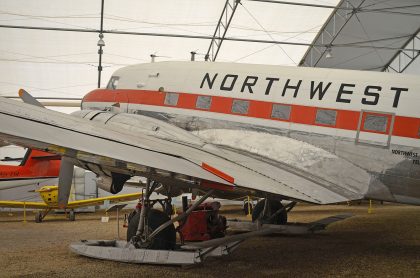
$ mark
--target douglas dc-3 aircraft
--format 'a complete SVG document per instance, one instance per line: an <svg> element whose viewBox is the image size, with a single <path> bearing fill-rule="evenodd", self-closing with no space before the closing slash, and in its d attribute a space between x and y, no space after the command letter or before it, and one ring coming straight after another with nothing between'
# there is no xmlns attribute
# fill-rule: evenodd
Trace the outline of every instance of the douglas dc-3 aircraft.
<svg viewBox="0 0 420 278"><path fill-rule="evenodd" d="M36 150L28 149L21 161L20 165L1 165L0 161L0 190L22 186L33 185L35 186L40 183L51 182L55 182L59 174L60 164L60 156ZM3 161L16 161L21 159L10 159L10 158Z"/></svg>
<svg viewBox="0 0 420 278"><path fill-rule="evenodd" d="M153 191L174 197L184 192L199 191L204 196L195 204L199 204L209 196L230 199L249 195L264 198L254 209L253 218L261 223L284 224L287 220L286 211L291 208L282 207L280 200L301 201L317 204L328 204L365 198L420 205L420 82L418 76L344 70L222 63L196 62L162 62L124 67L113 74L106 88L92 91L83 98L81 111L68 115L37 107L36 100L25 99L31 105L1 98L0 109L0 138L6 142L62 155L59 185L59 203L65 206L69 190L69 179L74 165L93 171L100 177L98 183L100 187L116 194L131 176L142 176L148 179L143 209L130 220L128 241L138 248L174 249L175 233L173 222L187 216L196 205L172 220L150 210L148 198Z"/></svg>

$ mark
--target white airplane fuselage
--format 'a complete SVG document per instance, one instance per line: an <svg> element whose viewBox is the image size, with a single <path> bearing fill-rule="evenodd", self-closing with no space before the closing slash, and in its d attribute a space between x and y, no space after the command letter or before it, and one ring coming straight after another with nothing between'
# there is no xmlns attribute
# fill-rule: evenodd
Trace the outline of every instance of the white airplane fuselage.
<svg viewBox="0 0 420 278"><path fill-rule="evenodd" d="M130 66L115 71L106 89L95 90L84 96L81 109L96 110L110 110L116 112L146 115L163 120L192 132L209 142L239 149L250 155L255 154L285 165L294 171L302 170L317 178L333 183L343 181L351 187L361 188L367 198L415 204L420 204L420 82L418 76L397 74L343 70L201 62L163 62Z"/></svg>

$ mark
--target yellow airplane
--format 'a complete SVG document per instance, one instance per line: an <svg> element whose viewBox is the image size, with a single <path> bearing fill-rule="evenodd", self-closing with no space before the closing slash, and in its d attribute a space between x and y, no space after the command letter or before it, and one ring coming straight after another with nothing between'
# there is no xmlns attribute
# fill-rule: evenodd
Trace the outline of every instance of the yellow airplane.
<svg viewBox="0 0 420 278"><path fill-rule="evenodd" d="M34 191L39 192L39 193L44 202L34 202L12 201L0 201L0 207L25 208L41 209L44 211L37 211L35 218L35 221L38 223L42 222L46 215L53 209L60 209L58 205L58 186L44 186L39 189ZM79 207L83 207L95 205L103 203L105 200L109 200L110 202L115 203L139 199L141 193L131 193L129 194L125 194L96 198L74 201L69 202L66 207L66 210L69 209L69 220L74 222L75 218L75 214L74 209Z"/></svg>

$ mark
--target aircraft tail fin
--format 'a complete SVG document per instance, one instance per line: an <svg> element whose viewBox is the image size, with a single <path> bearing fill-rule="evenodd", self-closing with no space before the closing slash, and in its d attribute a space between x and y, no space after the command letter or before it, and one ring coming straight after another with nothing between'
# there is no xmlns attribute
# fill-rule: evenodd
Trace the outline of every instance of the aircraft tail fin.
<svg viewBox="0 0 420 278"><path fill-rule="evenodd" d="M58 176L59 172L60 165L60 161L61 157L57 155L41 151L30 149L28 149L20 165L20 166L30 168L33 173L37 175L44 176Z"/></svg>

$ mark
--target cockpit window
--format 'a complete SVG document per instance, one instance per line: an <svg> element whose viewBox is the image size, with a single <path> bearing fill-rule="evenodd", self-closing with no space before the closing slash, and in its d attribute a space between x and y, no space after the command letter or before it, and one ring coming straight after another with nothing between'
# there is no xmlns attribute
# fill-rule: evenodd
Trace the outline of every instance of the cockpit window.
<svg viewBox="0 0 420 278"><path fill-rule="evenodd" d="M117 88L119 80L119 77L117 76L112 76L108 83L107 87L105 88L112 90L118 89Z"/></svg>

